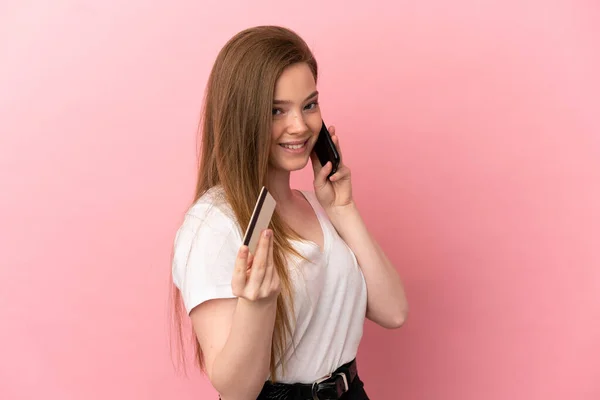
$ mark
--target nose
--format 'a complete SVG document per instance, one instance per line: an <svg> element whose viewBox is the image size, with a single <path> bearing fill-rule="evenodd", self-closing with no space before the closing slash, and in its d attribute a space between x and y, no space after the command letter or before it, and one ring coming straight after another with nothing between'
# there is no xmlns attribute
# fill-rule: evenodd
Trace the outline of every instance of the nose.
<svg viewBox="0 0 600 400"><path fill-rule="evenodd" d="M295 113L290 113L289 117L288 126L288 132L291 134L302 134L306 132L309 128L304 120L302 113L293 112Z"/></svg>

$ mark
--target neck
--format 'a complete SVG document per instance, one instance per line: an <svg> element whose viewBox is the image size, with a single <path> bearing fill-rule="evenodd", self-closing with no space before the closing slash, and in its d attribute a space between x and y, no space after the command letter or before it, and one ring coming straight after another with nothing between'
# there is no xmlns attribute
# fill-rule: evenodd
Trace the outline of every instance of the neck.
<svg viewBox="0 0 600 400"><path fill-rule="evenodd" d="M269 191L278 204L282 205L284 204L288 204L293 201L294 195L290 183L290 172L288 171L271 168L269 171L268 185Z"/></svg>

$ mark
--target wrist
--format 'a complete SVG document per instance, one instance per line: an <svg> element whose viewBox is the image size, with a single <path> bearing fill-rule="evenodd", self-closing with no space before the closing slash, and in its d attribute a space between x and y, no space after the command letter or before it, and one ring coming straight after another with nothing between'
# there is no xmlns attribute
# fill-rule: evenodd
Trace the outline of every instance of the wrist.
<svg viewBox="0 0 600 400"><path fill-rule="evenodd" d="M357 207L355 202L351 201L349 204L342 206L338 206L330 207L326 212L333 225L339 230L343 228L347 223L353 223L358 219L360 219L360 214Z"/></svg>
<svg viewBox="0 0 600 400"><path fill-rule="evenodd" d="M255 312L268 312L276 310L277 302L277 297L267 298L269 299L251 300L247 299L243 297L238 297L238 306L247 309L251 310Z"/></svg>

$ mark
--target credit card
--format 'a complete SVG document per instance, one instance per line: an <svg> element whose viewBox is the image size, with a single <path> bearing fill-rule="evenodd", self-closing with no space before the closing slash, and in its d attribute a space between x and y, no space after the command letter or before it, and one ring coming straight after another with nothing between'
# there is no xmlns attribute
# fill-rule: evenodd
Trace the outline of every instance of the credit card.
<svg viewBox="0 0 600 400"><path fill-rule="evenodd" d="M254 254L260 238L261 233L270 226L269 225L276 206L276 201L268 191L266 187L262 187L246 232L244 236L243 244L248 246L250 252Z"/></svg>

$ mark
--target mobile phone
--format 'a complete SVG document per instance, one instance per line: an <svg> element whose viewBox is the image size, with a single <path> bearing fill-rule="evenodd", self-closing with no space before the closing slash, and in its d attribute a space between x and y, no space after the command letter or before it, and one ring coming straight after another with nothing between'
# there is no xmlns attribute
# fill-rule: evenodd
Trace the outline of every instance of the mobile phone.
<svg viewBox="0 0 600 400"><path fill-rule="evenodd" d="M265 187L262 187L256 203L248 226L244 236L243 243L244 245L248 246L250 253L254 254L260 238L261 233L269 226L276 204L276 202L272 196Z"/></svg>
<svg viewBox="0 0 600 400"><path fill-rule="evenodd" d="M322 122L322 126L313 150L316 154L322 166L324 166L328 161L332 162L333 167L331 172L328 177L332 176L338 169L340 162L340 158L339 153L324 122Z"/></svg>

